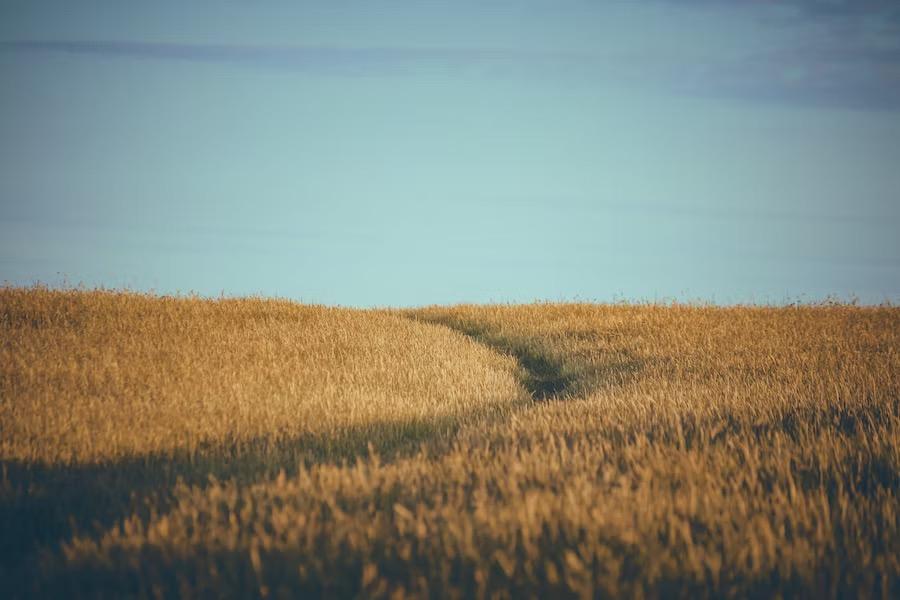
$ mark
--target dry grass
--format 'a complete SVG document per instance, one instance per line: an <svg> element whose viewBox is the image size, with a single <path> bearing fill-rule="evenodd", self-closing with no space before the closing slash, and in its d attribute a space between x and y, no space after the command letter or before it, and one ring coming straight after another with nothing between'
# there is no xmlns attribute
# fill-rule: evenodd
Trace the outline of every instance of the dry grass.
<svg viewBox="0 0 900 600"><path fill-rule="evenodd" d="M118 294L5 289L2 293L4 347L0 415L6 432L0 446L2 458L51 464L88 463L182 450L193 453L205 445L241 445L262 439L273 441L305 435L334 436L348 428L366 431L382 423L424 423L441 418L457 418L487 406L509 403L521 395L514 362L445 329L419 327L407 319L389 315L257 299L211 301Z"/></svg>
<svg viewBox="0 0 900 600"><path fill-rule="evenodd" d="M560 305L434 307L417 311L351 311L258 300L215 302L117 294L7 289L0 296L3 336L0 418L5 476L0 504L8 569L32 578L17 589L29 594L233 596L325 595L330 596L444 596L773 595L898 597L900 586L900 309L841 306L762 308ZM36 544L45 549L16 562L9 553ZM72 536L64 518L72 517L78 531Z"/></svg>

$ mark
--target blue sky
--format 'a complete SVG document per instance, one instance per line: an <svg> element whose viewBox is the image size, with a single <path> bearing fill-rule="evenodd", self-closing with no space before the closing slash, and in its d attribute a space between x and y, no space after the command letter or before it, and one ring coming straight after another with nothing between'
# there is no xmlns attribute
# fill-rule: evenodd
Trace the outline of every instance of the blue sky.
<svg viewBox="0 0 900 600"><path fill-rule="evenodd" d="M365 306L488 301L697 299L724 303L822 299L830 294L875 303L900 299L900 5L889 0L768 2L647 0L623 2L143 2L0 2L0 280L19 285L37 281L215 295L264 294L322 303Z"/></svg>

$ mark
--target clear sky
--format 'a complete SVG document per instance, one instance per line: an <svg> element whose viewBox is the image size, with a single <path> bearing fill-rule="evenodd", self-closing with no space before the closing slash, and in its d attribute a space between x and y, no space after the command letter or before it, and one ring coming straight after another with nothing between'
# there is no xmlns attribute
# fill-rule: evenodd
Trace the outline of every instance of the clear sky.
<svg viewBox="0 0 900 600"><path fill-rule="evenodd" d="M895 0L818 1L634 0L623 2L504 1L400 2L14 2L0 0L0 281L63 283L214 295L262 294L323 303L361 306L493 301L698 299L722 303L815 300L831 295L874 303L900 300L900 6Z"/></svg>

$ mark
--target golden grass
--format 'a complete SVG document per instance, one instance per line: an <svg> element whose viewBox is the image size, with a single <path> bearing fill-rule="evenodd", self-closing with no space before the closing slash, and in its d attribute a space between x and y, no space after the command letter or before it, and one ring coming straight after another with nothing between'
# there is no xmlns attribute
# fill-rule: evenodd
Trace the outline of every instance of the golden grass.
<svg viewBox="0 0 900 600"><path fill-rule="evenodd" d="M75 514L76 535L59 526L51 536L12 529L47 549L9 567L31 577L22 594L237 596L643 596L770 595L898 597L900 586L900 309L834 306L788 308L559 305L436 307L414 311L350 311L255 300L221 302L161 299L122 294L5 290L0 302L3 318L2 422L6 521ZM105 498L102 507L63 507L39 494L63 481L85 495ZM107 486L143 494L127 503L108 498ZM60 415L102 433L67 432ZM277 452L249 441L278 436ZM383 424L412 421L417 427L384 429ZM95 424L108 418L127 433ZM82 527L96 518L99 530Z"/></svg>
<svg viewBox="0 0 900 600"><path fill-rule="evenodd" d="M522 396L513 361L444 328L424 328L398 316L258 299L212 301L97 292L92 293L7 289L1 291L3 339L0 418L4 426L0 458L53 464L89 463L176 451L194 452L203 447L278 441L306 435L335 436L350 428L368 434L384 423L424 424L441 418L460 418L489 406L509 404Z"/></svg>

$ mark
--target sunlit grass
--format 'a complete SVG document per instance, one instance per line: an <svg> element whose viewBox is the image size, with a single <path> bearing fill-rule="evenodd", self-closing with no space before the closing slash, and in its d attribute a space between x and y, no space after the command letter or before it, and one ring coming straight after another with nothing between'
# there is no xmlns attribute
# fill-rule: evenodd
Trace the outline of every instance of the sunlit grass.
<svg viewBox="0 0 900 600"><path fill-rule="evenodd" d="M556 304L436 307L413 311L354 311L255 299L226 301L160 298L127 294L8 289L0 292L3 335L2 421L4 560L23 594L271 596L287 594L387 596L803 595L896 596L900 588L900 310L836 305L780 308Z"/></svg>

